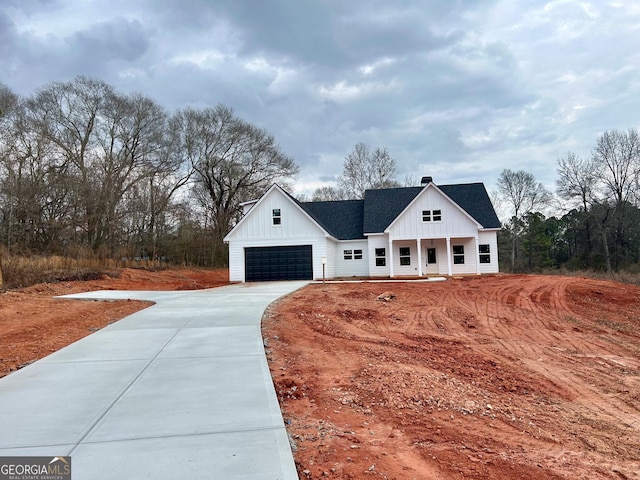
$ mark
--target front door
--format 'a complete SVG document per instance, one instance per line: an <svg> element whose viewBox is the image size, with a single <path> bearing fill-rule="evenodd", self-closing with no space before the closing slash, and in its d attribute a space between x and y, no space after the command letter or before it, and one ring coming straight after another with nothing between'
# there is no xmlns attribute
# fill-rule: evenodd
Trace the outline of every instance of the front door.
<svg viewBox="0 0 640 480"><path fill-rule="evenodd" d="M425 274L431 274L438 273L437 261L436 252L436 247L427 247L426 250L426 258L425 267L426 265Z"/></svg>

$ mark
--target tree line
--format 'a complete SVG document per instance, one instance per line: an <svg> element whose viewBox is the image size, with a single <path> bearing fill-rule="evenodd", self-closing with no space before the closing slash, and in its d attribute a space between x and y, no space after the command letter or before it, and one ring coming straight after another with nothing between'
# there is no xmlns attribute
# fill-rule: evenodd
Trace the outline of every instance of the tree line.
<svg viewBox="0 0 640 480"><path fill-rule="evenodd" d="M0 83L0 246L11 254L46 253L70 257L163 258L171 262L207 266L227 265L227 251L222 239L241 216L241 203L259 197L275 182L289 189L299 169L294 160L282 151L270 133L239 118L230 107L184 108L171 113L141 93L123 94L101 80L80 76L68 82L52 82L24 99ZM503 170L491 197L498 210L509 209L499 236L499 254L503 271L534 271L557 267L606 270L637 268L640 261L640 138L636 130L604 132L597 140L589 158L581 158L571 151L557 161L557 188L551 193L528 172ZM399 168L386 148L359 143L347 155L335 186L317 188L309 200L317 201L362 198L366 189L419 185L418 179L406 178L402 184L396 179Z"/></svg>
<svg viewBox="0 0 640 480"><path fill-rule="evenodd" d="M624 131L607 131L598 137L589 158L581 158L572 151L557 160L556 192L547 191L529 172L504 170L499 177L497 188L497 199L507 204L512 213L510 220L504 223L500 236L501 269L525 272L557 267L608 271L637 270L640 259L640 153L640 136L635 129Z"/></svg>
<svg viewBox="0 0 640 480"><path fill-rule="evenodd" d="M222 239L240 216L240 203L259 196L274 182L287 185L299 170L295 162L283 152L268 132L241 119L225 105L204 109L186 108L170 113L150 98L140 94L121 94L104 82L93 78L78 77L71 81L51 83L27 98L21 98L0 83L0 242L9 253L26 254L34 252L74 256L141 258L166 258L172 262L202 265L224 265L228 261Z"/></svg>

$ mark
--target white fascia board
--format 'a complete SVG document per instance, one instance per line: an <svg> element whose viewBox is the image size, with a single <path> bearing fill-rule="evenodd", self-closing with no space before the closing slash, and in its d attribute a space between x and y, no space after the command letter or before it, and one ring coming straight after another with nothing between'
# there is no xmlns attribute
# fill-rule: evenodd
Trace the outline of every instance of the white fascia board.
<svg viewBox="0 0 640 480"><path fill-rule="evenodd" d="M483 226L465 210L459 205L449 197L439 188L433 183L431 182L425 186L419 194L414 197L414 198L397 216L389 225L385 230L384 233L388 233L391 228L406 211L411 208L414 203L422 196L427 189L431 188L435 188L446 199L456 208L474 223L475 223L478 229L484 228Z"/></svg>
<svg viewBox="0 0 640 480"><path fill-rule="evenodd" d="M237 228L245 222L248 217L250 217L255 210L253 207L247 214L243 216L240 220L232 229L223 239L224 243L228 243L230 238L233 234ZM275 188L280 188L275 184L273 184L259 199L254 202L257 204L261 203L268 194Z"/></svg>
<svg viewBox="0 0 640 480"><path fill-rule="evenodd" d="M343 241L336 238L331 235L318 224L311 217L307 215L315 224L325 232L325 238L327 238L337 242L343 242Z"/></svg>
<svg viewBox="0 0 640 480"><path fill-rule="evenodd" d="M277 189L297 208L315 225L322 231L326 233L324 237L339 241L332 236L292 199L291 195L276 184L274 184L255 202L255 206L244 216L241 219L223 239L225 243L229 243L229 239L237 228L246 221L247 218L251 216L253 212L257 210L255 207L262 203L266 197L270 194L272 190Z"/></svg>

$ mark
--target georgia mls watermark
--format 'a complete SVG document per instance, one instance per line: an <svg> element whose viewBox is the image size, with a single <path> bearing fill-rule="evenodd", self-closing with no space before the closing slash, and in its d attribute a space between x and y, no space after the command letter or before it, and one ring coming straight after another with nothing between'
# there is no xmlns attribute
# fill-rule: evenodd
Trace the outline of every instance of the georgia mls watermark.
<svg viewBox="0 0 640 480"><path fill-rule="evenodd" d="M42 456L33 456L31 457L0 457L0 480L71 480L71 456L46 457Z"/></svg>

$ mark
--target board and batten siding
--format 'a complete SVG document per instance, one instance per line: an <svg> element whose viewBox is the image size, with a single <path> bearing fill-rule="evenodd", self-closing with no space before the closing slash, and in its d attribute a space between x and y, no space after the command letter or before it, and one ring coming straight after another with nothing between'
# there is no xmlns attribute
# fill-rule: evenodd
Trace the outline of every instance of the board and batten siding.
<svg viewBox="0 0 640 480"><path fill-rule="evenodd" d="M451 257L452 273L453 275L460 274L477 274L477 244L475 238L451 238ZM464 248L464 264L454 264L454 246L458 245L462 245ZM440 272L446 274L448 267L445 256L445 262L439 266Z"/></svg>
<svg viewBox="0 0 640 480"><path fill-rule="evenodd" d="M393 252L392 252L394 276L416 276L419 274L418 269L418 259L417 244L416 240L397 240L393 242ZM410 262L409 265L400 265L400 248L409 248L410 257L409 255Z"/></svg>
<svg viewBox="0 0 640 480"><path fill-rule="evenodd" d="M272 188L264 197L249 210L243 219L227 238L229 242L229 271L230 281L245 281L244 249L250 247L301 245L312 245L313 278L322 278L322 270L321 257L327 255L327 243L326 232L305 214L291 199L276 188ZM273 209L280 209L280 225L273 225Z"/></svg>
<svg viewBox="0 0 640 480"><path fill-rule="evenodd" d="M489 246L490 263L480 263L480 273L497 273L499 272L497 236L497 231L493 230L479 232L478 243L480 245L485 244Z"/></svg>
<svg viewBox="0 0 640 480"><path fill-rule="evenodd" d="M447 197L434 187L430 187L421 192L412 205L406 210L393 222L388 231L393 239L414 239L419 238L423 239L451 237L475 237L478 230L478 224L465 213ZM422 212L427 211L441 210L442 221L423 222Z"/></svg>
<svg viewBox="0 0 640 480"><path fill-rule="evenodd" d="M388 277L390 274L390 256L388 235L384 234L380 235L368 235L368 255L369 275L372 277ZM375 250L378 248L385 248L386 256L386 265L381 267L376 266L376 261Z"/></svg>
<svg viewBox="0 0 640 480"><path fill-rule="evenodd" d="M367 240L358 240L354 241L342 241L337 244L336 259L336 277L349 277L354 276L361 277L369 275L369 260L368 244ZM362 250L362 259L354 259L354 250ZM344 250L351 250L351 259L345 260Z"/></svg>
<svg viewBox="0 0 640 480"><path fill-rule="evenodd" d="M334 278L336 275L337 252L337 248L338 242L332 239L327 239L326 246L326 263L325 278ZM320 278L322 278L322 270L320 273Z"/></svg>

